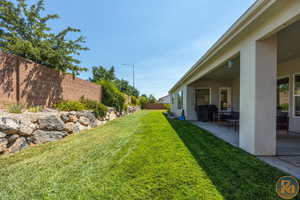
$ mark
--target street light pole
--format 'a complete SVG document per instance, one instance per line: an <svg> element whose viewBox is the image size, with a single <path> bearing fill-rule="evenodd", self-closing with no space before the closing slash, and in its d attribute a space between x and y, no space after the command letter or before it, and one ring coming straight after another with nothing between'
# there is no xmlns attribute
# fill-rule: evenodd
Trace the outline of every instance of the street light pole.
<svg viewBox="0 0 300 200"><path fill-rule="evenodd" d="M132 66L133 70L133 88L135 88L135 65L133 64L123 64L121 65L128 66Z"/></svg>

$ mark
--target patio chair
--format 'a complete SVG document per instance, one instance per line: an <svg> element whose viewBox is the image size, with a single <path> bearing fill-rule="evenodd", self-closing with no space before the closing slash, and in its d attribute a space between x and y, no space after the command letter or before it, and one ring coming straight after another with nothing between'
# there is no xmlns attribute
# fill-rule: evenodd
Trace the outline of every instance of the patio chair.
<svg viewBox="0 0 300 200"><path fill-rule="evenodd" d="M280 130L286 130L288 135L289 131L289 119L288 112L277 111L277 129Z"/></svg>
<svg viewBox="0 0 300 200"><path fill-rule="evenodd" d="M233 126L235 131L239 130L238 129L240 117L240 113L235 111L224 111L220 113L219 118L222 122L223 121L230 125L228 126Z"/></svg>

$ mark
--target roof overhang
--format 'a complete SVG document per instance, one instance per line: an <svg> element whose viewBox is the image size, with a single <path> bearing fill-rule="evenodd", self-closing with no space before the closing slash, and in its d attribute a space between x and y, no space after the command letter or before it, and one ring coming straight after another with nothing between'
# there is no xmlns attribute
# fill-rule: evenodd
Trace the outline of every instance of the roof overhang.
<svg viewBox="0 0 300 200"><path fill-rule="evenodd" d="M277 0L257 0L238 20L234 23L210 49L191 67L177 83L173 86L169 92L170 94L174 91L189 79L193 74L196 71L204 64L213 56L219 52L223 47L231 41L233 40L244 30L260 16L261 16L264 11L274 4Z"/></svg>

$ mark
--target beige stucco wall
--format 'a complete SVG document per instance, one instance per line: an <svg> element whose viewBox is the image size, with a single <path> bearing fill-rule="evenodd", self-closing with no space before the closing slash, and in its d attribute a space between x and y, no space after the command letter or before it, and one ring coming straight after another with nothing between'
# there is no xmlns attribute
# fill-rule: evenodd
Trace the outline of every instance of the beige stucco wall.
<svg viewBox="0 0 300 200"><path fill-rule="evenodd" d="M276 139L276 81L277 77L276 70L276 41L271 41L268 45L261 40L268 38L286 26L299 19L300 13L300 0L279 1L270 0L268 5L257 13L251 18L257 17L254 22L250 21L245 24L241 25L241 29L231 34L214 49L212 54L208 54L200 63L200 67L194 70L192 74L188 74L186 79L182 79L177 88L186 87L197 80L202 78L208 73L220 66L240 53L241 58L240 105L241 118L240 135L240 147L253 154L260 155L275 155Z"/></svg>
<svg viewBox="0 0 300 200"><path fill-rule="evenodd" d="M207 80L200 80L190 85L195 89L193 90L200 88L210 88L211 90L211 104L216 105L219 109L219 89L223 87L227 87L231 88L232 107L234 111L238 111L239 109L239 101L240 85L239 78L232 80ZM193 103L193 107L195 104L195 100Z"/></svg>
<svg viewBox="0 0 300 200"><path fill-rule="evenodd" d="M300 73L300 58L297 58L283 63L280 63L278 66L277 72L278 70L278 77L289 77L289 88L290 86L289 93L289 108L290 126L290 130L296 132L300 132L300 117L295 117L294 114L294 99L293 95L294 81L294 74L296 73Z"/></svg>
<svg viewBox="0 0 300 200"><path fill-rule="evenodd" d="M211 104L216 105L219 109L219 89L223 87L227 87L231 88L231 90L232 106L234 111L238 111L239 109L239 93L240 83L238 78L234 80L228 80L224 81L220 80L201 80L197 81L186 87L185 86L178 89L177 89L175 93L173 93L174 97L174 102L171 106L171 111L178 116L180 116L182 112L182 109L178 109L177 104L177 99L176 94L180 92L182 89L184 95L183 104L184 104L183 108L185 111L186 118L189 120L195 120L197 119L195 109L195 91L196 89L205 88L209 88L211 92L211 98L210 96Z"/></svg>

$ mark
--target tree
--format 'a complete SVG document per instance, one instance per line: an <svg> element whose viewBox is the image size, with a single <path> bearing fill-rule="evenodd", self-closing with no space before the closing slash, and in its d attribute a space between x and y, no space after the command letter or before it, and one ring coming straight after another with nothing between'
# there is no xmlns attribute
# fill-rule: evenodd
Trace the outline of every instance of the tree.
<svg viewBox="0 0 300 200"><path fill-rule="evenodd" d="M142 109L144 109L146 104L148 103L148 98L147 97L142 95L139 99L139 103Z"/></svg>
<svg viewBox="0 0 300 200"><path fill-rule="evenodd" d="M103 104L106 104L104 105L116 108L116 110L120 112L121 111L125 109L125 98L122 92L121 93L117 87L116 87L114 83L106 80L102 80L97 82L97 84L99 84L102 86L103 90Z"/></svg>
<svg viewBox="0 0 300 200"><path fill-rule="evenodd" d="M153 96L155 95L150 94L148 98L148 102L151 103L157 103L157 101L155 97Z"/></svg>
<svg viewBox="0 0 300 200"><path fill-rule="evenodd" d="M109 69L107 69L102 66L96 66L92 67L92 74L94 76L90 79L92 82L96 82L104 80L107 81L111 81L111 82L115 80L116 79L114 66L113 66Z"/></svg>
<svg viewBox="0 0 300 200"><path fill-rule="evenodd" d="M116 78L115 71L114 67L112 66L111 68L107 69L105 67L101 66L94 66L92 69L92 78L90 78L90 81L95 82L104 81L102 80L108 81L114 83L117 88L122 92L128 95L129 96L133 96L138 97L139 95L139 91L135 88L129 84L129 82L123 79L120 79Z"/></svg>
<svg viewBox="0 0 300 200"><path fill-rule="evenodd" d="M122 92L130 96L133 96L138 97L139 95L139 91L135 88L129 84L129 82L123 79L119 80L121 79L116 79L115 81L116 85L119 89Z"/></svg>
<svg viewBox="0 0 300 200"><path fill-rule="evenodd" d="M66 39L67 35L70 33L80 32L81 30L70 27L68 27L58 33L50 33L51 29L47 24L49 20L60 18L55 14L49 14L45 16L41 16L41 12L45 10L44 4L44 0L38 0L37 3L30 6L26 4L26 0L16 0L16 4L8 0L0 0L0 48L5 52L14 54L34 61L37 63L65 72L71 72L74 74L78 75L80 71L84 71L88 70L84 67L79 66L80 60L74 58L74 55L80 55L79 51L88 50L88 48L81 45L85 42L85 38L81 36L74 40Z"/></svg>

